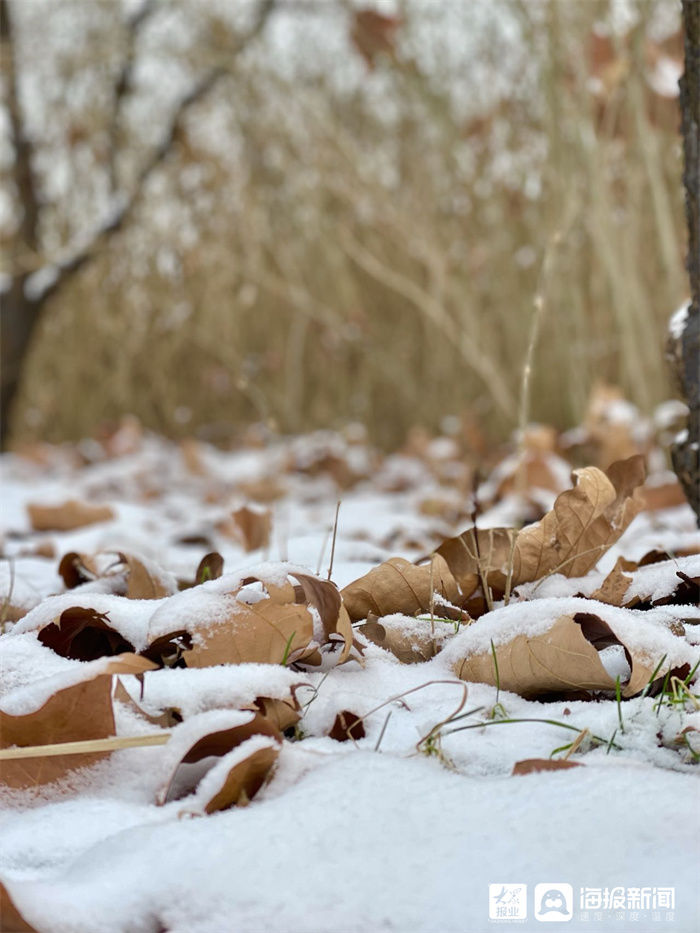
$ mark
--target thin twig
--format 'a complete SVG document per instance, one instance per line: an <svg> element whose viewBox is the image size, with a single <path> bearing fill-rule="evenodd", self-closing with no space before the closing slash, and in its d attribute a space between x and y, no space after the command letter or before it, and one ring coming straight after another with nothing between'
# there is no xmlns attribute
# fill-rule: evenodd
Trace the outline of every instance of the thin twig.
<svg viewBox="0 0 700 933"><path fill-rule="evenodd" d="M64 755L86 754L117 750L127 748L151 746L166 744L170 738L171 732L127 737L112 737L99 739L31 746L7 748L0 750L0 760L11 760L42 757L52 757Z"/></svg>
<svg viewBox="0 0 700 933"><path fill-rule="evenodd" d="M376 753L379 749L385 733L388 723L393 711L389 710L386 717L379 736L374 748L374 750Z"/></svg>
<svg viewBox="0 0 700 933"><path fill-rule="evenodd" d="M336 543L338 524L339 511L341 504L341 500L337 501L334 523L330 561L327 576L327 580L330 581L332 573L334 561Z"/></svg>

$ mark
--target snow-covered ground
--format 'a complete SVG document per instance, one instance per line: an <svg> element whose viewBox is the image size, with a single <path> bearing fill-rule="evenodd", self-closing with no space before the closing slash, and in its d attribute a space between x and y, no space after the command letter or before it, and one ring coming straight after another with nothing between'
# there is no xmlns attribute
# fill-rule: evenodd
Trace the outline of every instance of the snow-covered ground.
<svg viewBox="0 0 700 933"><path fill-rule="evenodd" d="M0 787L0 878L27 924L43 933L165 931L173 933L389 931L486 931L509 921L531 931L550 920L570 930L696 931L700 926L697 874L700 845L696 687L656 690L616 702L613 690L587 699L577 685L550 700L456 677L457 662L507 647L520 634L532 642L562 617L593 616L606 622L620 641L596 648L604 671L623 688L636 664L687 672L700 657L700 616L691 582L681 591L678 570L688 582L700 579L700 535L687 505L643 511L586 577L570 580L557 573L519 587L506 608L501 603L471 624L433 621L443 649L428 660L407 665L356 630L353 655L342 665L326 644L320 665L238 664L150 670L140 677L124 674L112 705L117 736L171 734L167 745L122 748L53 782ZM379 457L359 442L336 435L319 435L227 453L199 444L176 445L125 430L107 455L95 444L76 449L35 448L31 459L5 456L2 496L5 559L0 564L4 633L0 638L0 711L9 716L29 714L58 691L86 676L88 662L66 658L39 641L38 633L70 606L90 607L104 614L138 651L158 631L186 628L192 618L241 585L249 587L246 605L265 595L244 581L251 576L279 587L304 569L325 579L331 558L336 504L340 502L331 578L342 589L392 556L416 560L470 524L460 452L447 437L426 446L418 456ZM301 716L281 740L255 734L226 757L270 747L277 757L267 781L247 806L206 812L225 761L207 758L189 793L164 795L178 763L196 738L249 721L252 712L240 712L261 696L289 701L293 687ZM91 565L97 578L68 591L56 568L64 553L92 555L106 551L138 555L164 588L153 601L120 596L106 558ZM547 509L569 481L564 463L548 454L549 479L523 499L485 487L482 528ZM111 506L113 518L67 531L33 531L27 506L68 501ZM620 556L636 563L654 550L662 557L641 567L629 565L631 609L593 599ZM224 558L224 576L176 595L176 580L192 582L200 559L213 550ZM271 519L270 539L251 551L250 525L230 518L242 506ZM362 719L364 735L341 742L329 735L343 710ZM428 613L413 621L394 612L382 621L420 639L432 630ZM516 762L567 758L580 767L512 775ZM179 715L166 726L153 717L174 708ZM313 610L314 637L321 640L319 614ZM502 664L501 685L517 675Z"/></svg>

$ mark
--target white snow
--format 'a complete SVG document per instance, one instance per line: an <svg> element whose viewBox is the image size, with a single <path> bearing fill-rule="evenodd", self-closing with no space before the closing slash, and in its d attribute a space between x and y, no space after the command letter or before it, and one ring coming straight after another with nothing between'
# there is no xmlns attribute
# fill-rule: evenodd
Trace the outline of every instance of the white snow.
<svg viewBox="0 0 700 933"><path fill-rule="evenodd" d="M35 874L9 884L14 899L29 921L58 933L109 933L153 929L158 922L172 933L299 931L306 933L385 931L485 931L489 883L563 881L582 886L675 886L677 919L667 927L681 933L697 930L696 872L698 841L697 785L693 777L631 765L491 781L448 773L436 762L367 753L323 755L299 778L294 773L294 759L304 752L288 747L279 768L281 780L288 768L295 775L283 793L264 795L248 807L200 819L133 822L144 808L102 808L89 801L90 826L79 829L84 854L64 865L55 859L48 870L37 862L37 833L18 832L19 814L9 814L2 823L2 839L13 839L12 861L26 865L33 852ZM28 821L49 842L71 838L74 824L86 822L74 808L59 803L43 807L40 827L31 813ZM567 930L616 929L615 921L591 923L573 921Z"/></svg>
<svg viewBox="0 0 700 933"><path fill-rule="evenodd" d="M590 599L620 555L637 560L652 550L670 553L669 559L634 571L631 591L652 600L668 597L680 582L676 571L698 575L698 556L672 558L673 553L700 549L700 536L688 506L641 514L591 573L579 581L558 575L516 588L509 606L499 606L470 626L433 621L442 651L428 663L405 664L370 642L361 658L336 668L328 656L320 669L298 670L259 664L160 670L119 678L134 702L152 717L175 708L185 721L170 728L167 745L123 749L50 785L14 791L0 785L0 875L22 913L42 933L113 933L166 929L173 933L284 933L488 931L488 884L519 883L534 884L563 881L575 887L674 887L674 919L656 926L691 933L700 922L695 869L700 853L700 810L691 752L677 736L698 718L652 696L623 700L539 702L482 684L464 684L453 675L453 658L502 646L516 634L541 635L563 614L597 614L635 652L677 667L700 657L700 607L670 604L646 611L618 609ZM425 500L441 498L468 508L441 480L456 453L452 442L432 442L423 460L406 455L386 458L372 474L370 453L360 445L352 455L359 482L340 492L328 474L312 475L327 452L344 459L352 449L337 436L323 435L306 451L300 441L227 454L201 444L202 474L192 474L174 446L148 437L113 461L93 447L91 463L78 469L68 451L47 451L48 467L30 467L17 457L3 457L2 512L18 602L32 609L0 638L0 708L14 715L33 711L57 689L83 679L106 662L67 661L39 643L36 631L73 605L95 608L138 649L160 634L214 622L233 605L265 598L264 585L281 585L304 571L327 573L336 501L342 497L332 579L342 587L392 555L415 559L430 552L445 534L463 530L420 510ZM257 697L290 701L295 693L302 719L284 740L270 781L247 807L201 816L233 764L275 740L255 736L224 756L177 768L185 752L204 734L250 721ZM225 559L224 576L160 600L131 600L87 586L66 593L55 569L62 554L73 550L90 555L99 550L137 551L189 582L204 552L218 549ZM32 533L24 509L29 501L60 501L69 495L114 505L118 517L111 522L51 535L56 558L28 554L47 535ZM284 497L273 503L273 537L268 547L248 554L218 526L245 498L240 484L267 479L279 482ZM570 758L584 766L564 772L510 776L516 761L553 756L584 732L580 747ZM162 731L126 702L114 703L118 735L151 735ZM569 930L647 930L647 920L583 919L577 900ZM327 735L341 710L361 717L366 737L338 743ZM600 653L609 676L625 682L630 672L624 649L613 645ZM420 639L431 629L430 619L393 614L380 621ZM522 509L523 503L510 496L494 504L482 523ZM159 805L174 773L184 796ZM557 482L564 482L564 461L552 465ZM8 561L0 581L10 587ZM438 729L430 748L420 741Z"/></svg>
<svg viewBox="0 0 700 933"><path fill-rule="evenodd" d="M690 300L680 307L671 317L668 327L670 335L677 340L682 338L686 325L690 308Z"/></svg>

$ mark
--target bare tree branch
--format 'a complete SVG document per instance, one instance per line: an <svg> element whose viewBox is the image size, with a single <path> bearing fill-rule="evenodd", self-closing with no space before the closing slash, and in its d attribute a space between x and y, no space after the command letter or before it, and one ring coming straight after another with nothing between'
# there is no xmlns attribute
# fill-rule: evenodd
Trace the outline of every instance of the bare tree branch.
<svg viewBox="0 0 700 933"><path fill-rule="evenodd" d="M172 152L184 121L191 108L204 97L230 69L229 62L245 49L262 30L278 0L260 0L253 23L227 51L227 61L209 69L177 103L158 144L142 167L130 192L114 196L110 213L95 230L84 235L81 242L61 261L46 264L30 274L18 256L29 251L39 255L38 233L41 204L32 167L33 147L26 133L18 95L15 50L9 0L0 0L0 49L12 143L15 151L13 170L19 208L22 213L13 245L14 270L2 301L2 339L0 345L0 445L4 446L9 435L10 414L20 381L24 360L35 329L48 300L100 251L114 234L122 228L142 198L147 180ZM152 12L153 0L144 0L143 5L129 24L131 48L115 86L114 99L115 114L111 132L111 143L117 143L121 106L131 87L134 47L138 31ZM117 182L115 165L111 168L114 188Z"/></svg>
<svg viewBox="0 0 700 933"><path fill-rule="evenodd" d="M125 197L112 213L96 231L88 243L77 250L71 256L55 265L45 288L40 295L42 301L56 293L68 280L75 273L94 257L107 240L123 227L141 199L147 180L171 153L186 116L194 105L204 98L225 74L229 73L229 68L220 65L210 69L177 104L159 143L141 169L131 193ZM229 53L233 56L239 55L262 30L278 0L261 0L256 17L250 29L240 36Z"/></svg>
<svg viewBox="0 0 700 933"><path fill-rule="evenodd" d="M111 194L115 194L118 189L117 159L118 145L118 136L120 128L123 105L126 98L131 92L135 58L135 50L139 34L143 26L156 10L156 0L146 0L139 9L126 22L126 50L124 60L114 88L113 111L109 131L109 177Z"/></svg>

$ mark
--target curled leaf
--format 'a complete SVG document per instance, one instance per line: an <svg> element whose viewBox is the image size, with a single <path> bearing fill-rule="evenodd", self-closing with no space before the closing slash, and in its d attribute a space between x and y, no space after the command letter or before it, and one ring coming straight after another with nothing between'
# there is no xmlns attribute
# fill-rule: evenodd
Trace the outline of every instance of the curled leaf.
<svg viewBox="0 0 700 933"><path fill-rule="evenodd" d="M539 579L556 572L568 577L583 577L619 537L643 506L634 493L644 480L645 471L643 457L637 455L612 464L606 473L592 466L574 472L575 486L558 496L551 511L538 522L523 528L515 538L512 529L471 529L454 538L447 539L437 550L444 558L460 585L464 597L473 593L482 577L490 588L500 594L504 593L509 577L512 587Z"/></svg>
<svg viewBox="0 0 700 933"><path fill-rule="evenodd" d="M268 779L280 753L281 744L273 740L266 740L261 736L250 739L224 757L218 766L214 767L202 783L197 795L200 805L207 814L237 806L245 806L259 791Z"/></svg>
<svg viewBox="0 0 700 933"><path fill-rule="evenodd" d="M591 613L580 612L561 616L545 631L537 635L517 634L510 640L495 647L495 663L492 649L457 659L453 670L462 680L491 684L529 699L554 694L569 694L578 692L615 691L616 683L601 661L600 651L612 646L621 646L630 669L629 678L622 687L623 697L635 696L649 684L657 664L663 657L663 651L657 657L637 646L631 648L620 639L607 621Z"/></svg>
<svg viewBox="0 0 700 933"><path fill-rule="evenodd" d="M362 719L356 714L346 710L338 713L334 721L329 737L337 741L342 742L350 740L358 740L365 737L365 731Z"/></svg>
<svg viewBox="0 0 700 933"><path fill-rule="evenodd" d="M111 593L134 599L159 599L172 594L178 590L175 579L151 560L129 553L104 551L91 555L68 552L60 561L58 570L67 588L71 589L79 585L97 580L105 581Z"/></svg>
<svg viewBox="0 0 700 933"><path fill-rule="evenodd" d="M63 657L83 661L91 661L101 657L121 654L127 652L134 652L135 648L121 633L112 626L106 613L100 613L93 609L80 606L65 609L56 620L41 628L38 634L39 641Z"/></svg>
<svg viewBox="0 0 700 933"><path fill-rule="evenodd" d="M268 741L246 748L255 755L234 756L227 764L215 793L203 804L206 812L249 801L259 789L277 757L282 736L278 729L263 715L251 711L227 714L231 724L223 728L210 729L209 722L220 720L221 714L204 714L187 724L186 736L200 728L204 731L189 742L181 754L166 784L159 793L157 799L160 804L183 798L194 792L212 766L211 759L227 757L231 752L245 745L254 737L262 737Z"/></svg>

